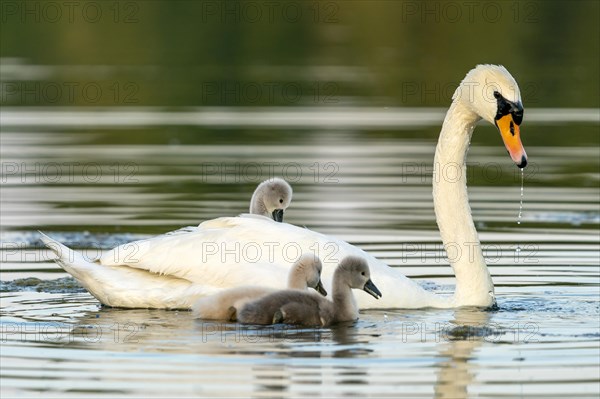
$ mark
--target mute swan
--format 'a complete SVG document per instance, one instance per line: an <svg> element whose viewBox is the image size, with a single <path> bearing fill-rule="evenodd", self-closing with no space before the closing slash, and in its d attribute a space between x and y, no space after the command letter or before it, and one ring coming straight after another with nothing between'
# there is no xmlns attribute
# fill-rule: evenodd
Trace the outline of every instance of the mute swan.
<svg viewBox="0 0 600 399"><path fill-rule="evenodd" d="M224 290L212 295L206 296L199 299L192 307L195 316L202 319L225 320L235 320L236 310L241 308L248 302L257 300L276 291L276 289L258 286L241 286ZM320 259L310 252L302 255L298 261L294 264L290 270L288 278L288 289L295 290L305 291L309 288L313 288L325 297L327 294L322 285L320 278L322 267Z"/></svg>
<svg viewBox="0 0 600 399"><path fill-rule="evenodd" d="M128 285L135 285L132 269L152 272L139 281L140 289L152 278L161 280L167 276L193 281L207 290L229 288L241 285L256 284L282 289L285 280L272 271L278 267L289 268L293 260L302 253L311 251L321 258L323 265L322 279L327 289L331 287L331 278L338 261L348 255L362 256L367 261L374 279L385 296L379 301L364 295L357 298L359 308L405 308L478 306L485 307L495 304L494 288L491 277L484 260L478 236L471 215L466 186L466 156L472 134L477 122L482 119L496 125L511 157L518 167L523 168L527 163L527 157L520 140L520 125L524 116L520 93L516 82L503 66L479 65L468 73L456 90L442 126L434 160L433 192L435 212L444 247L460 255L451 257L450 263L456 276L456 286L454 296L442 296L426 290L401 274L400 270L389 266L358 248L338 239L306 229L260 217L241 216L220 218L205 222L196 227L178 234L160 236L119 246L101 256L93 265L69 261L70 251L61 250L61 244L49 238L43 238L46 244L59 254L58 262L78 280L87 279L86 288L102 302L127 294L127 288L110 290L129 278ZM95 267L94 274L110 280L108 287L100 278L96 282L88 269ZM143 307L146 299L142 294L135 298L137 305ZM454 174L449 179L448 168ZM120 265L120 269L109 268Z"/></svg>
<svg viewBox="0 0 600 399"><path fill-rule="evenodd" d="M293 290L286 290L278 291L246 304L237 313L238 321L249 324L271 324L282 323L309 326L328 326L334 323L354 320L358 319L358 308L351 289L361 289L378 299L382 295L370 278L370 271L367 263L363 258L354 256L347 256L340 262L333 275L333 302L312 293Z"/></svg>

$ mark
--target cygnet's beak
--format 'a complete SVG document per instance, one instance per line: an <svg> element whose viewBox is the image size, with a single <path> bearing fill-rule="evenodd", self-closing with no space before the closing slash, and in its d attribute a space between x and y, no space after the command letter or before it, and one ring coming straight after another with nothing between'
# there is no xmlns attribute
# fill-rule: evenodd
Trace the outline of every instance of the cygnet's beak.
<svg viewBox="0 0 600 399"><path fill-rule="evenodd" d="M278 222L282 222L283 220L284 209L275 209L272 213L273 220L277 221Z"/></svg>
<svg viewBox="0 0 600 399"><path fill-rule="evenodd" d="M317 292L323 296L327 296L327 292L324 288L321 280L319 280L317 284L314 288Z"/></svg>
<svg viewBox="0 0 600 399"><path fill-rule="evenodd" d="M373 282L369 279L363 288L363 290L371 295L377 299L378 299L383 296L382 295L378 288L377 288Z"/></svg>

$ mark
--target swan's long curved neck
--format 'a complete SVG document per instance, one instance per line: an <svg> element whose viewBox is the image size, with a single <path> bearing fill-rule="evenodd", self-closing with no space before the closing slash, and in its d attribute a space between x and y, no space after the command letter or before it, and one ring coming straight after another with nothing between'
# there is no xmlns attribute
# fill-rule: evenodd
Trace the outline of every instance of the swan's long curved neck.
<svg viewBox="0 0 600 399"><path fill-rule="evenodd" d="M490 274L484 260L478 235L474 225L468 200L466 158L472 133L480 117L459 103L454 101L446 115L435 152L433 180L433 195L436 218L447 255L456 277L456 288L454 296L454 306L491 306L494 302L494 289Z"/></svg>

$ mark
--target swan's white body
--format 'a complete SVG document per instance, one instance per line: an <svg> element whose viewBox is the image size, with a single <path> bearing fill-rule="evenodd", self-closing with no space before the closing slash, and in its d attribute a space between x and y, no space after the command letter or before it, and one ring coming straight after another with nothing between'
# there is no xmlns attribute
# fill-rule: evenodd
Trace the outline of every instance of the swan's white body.
<svg viewBox="0 0 600 399"><path fill-rule="evenodd" d="M276 222L265 217L246 214L238 217L224 217L208 221L195 228L188 228L176 234L164 235L123 245L110 250L95 261L88 261L81 255L46 236L41 236L45 243L59 255L57 262L103 304L116 307L189 308L200 297L228 288L251 285L282 289L286 287L288 271L301 252L313 252L320 257L323 265L321 279L326 290L331 293L333 272L341 259L349 255L363 256L369 264L372 279L384 296L379 301L362 292L355 294L360 309L377 308L453 307L451 302L423 288L394 269L360 249L341 240L289 224ZM170 300L161 305L160 296L161 290Z"/></svg>
<svg viewBox="0 0 600 399"><path fill-rule="evenodd" d="M58 255L56 262L104 305L115 307L132 308L148 308L189 309L198 298L218 292L217 288L206 285L194 285L190 281L168 276L159 276L149 272L125 266L104 266L90 260L80 253L72 250L42 233L41 241Z"/></svg>
<svg viewBox="0 0 600 399"><path fill-rule="evenodd" d="M331 291L332 275L339 261L350 254L367 259L373 281L384 295L378 301L365 293L357 293L356 299L360 309L478 306L490 306L495 302L493 284L484 260L476 231L471 216L466 187L466 154L475 124L482 118L494 123L496 105L489 91L490 87L515 104L520 104L520 95L515 81L503 67L484 65L471 70L457 90L443 124L435 156L433 193L437 220L446 250L460 251L460 255L449 257L456 276L456 289L453 296L444 297L428 291L384 263L358 248L338 239L303 228L254 215L220 218L204 222L200 226L120 246L106 253L94 262L89 262L47 236L42 240L60 256L57 262L76 278L102 303L111 306L169 308L188 308L199 296L242 285L257 285L284 289L288 269L302 252L312 252L321 258L323 265L322 280L327 290ZM448 168L461 173L447 176ZM526 160L523 150L521 157Z"/></svg>

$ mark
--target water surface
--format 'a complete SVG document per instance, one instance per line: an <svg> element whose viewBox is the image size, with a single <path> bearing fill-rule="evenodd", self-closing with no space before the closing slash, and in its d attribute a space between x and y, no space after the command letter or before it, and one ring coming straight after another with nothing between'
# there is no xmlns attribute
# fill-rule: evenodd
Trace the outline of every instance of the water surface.
<svg viewBox="0 0 600 399"><path fill-rule="evenodd" d="M563 115L580 120L548 124L546 116L561 114L541 109L522 127L530 164L525 173L523 223L517 224L521 175L506 155L496 129L482 125L476 130L469 156L469 190L473 214L496 287L498 310L380 310L363 312L359 321L326 329L264 328L194 320L188 311L106 309L50 260L53 254L41 247L36 230L40 229L89 254L123 243L219 216L245 212L255 184L273 174L287 178L294 186L294 199L285 221L341 237L364 248L430 289L451 293L453 280L436 228L431 195L431 164L442 109L423 109L419 118L396 116L385 124L365 126L378 117L368 110L356 111L343 127L311 123L302 126L272 111L237 114L240 124L219 127L198 117L206 110L181 110L184 121L140 108L137 120L127 110L124 123L114 116L104 123L96 111L58 110L45 126L15 110L2 113L2 303L2 396L194 397L342 397L596 397L599 393L599 263L598 123L596 111L561 111ZM571 142L556 144L564 131L562 123L570 123ZM324 120L340 120L340 110L320 111Z"/></svg>

